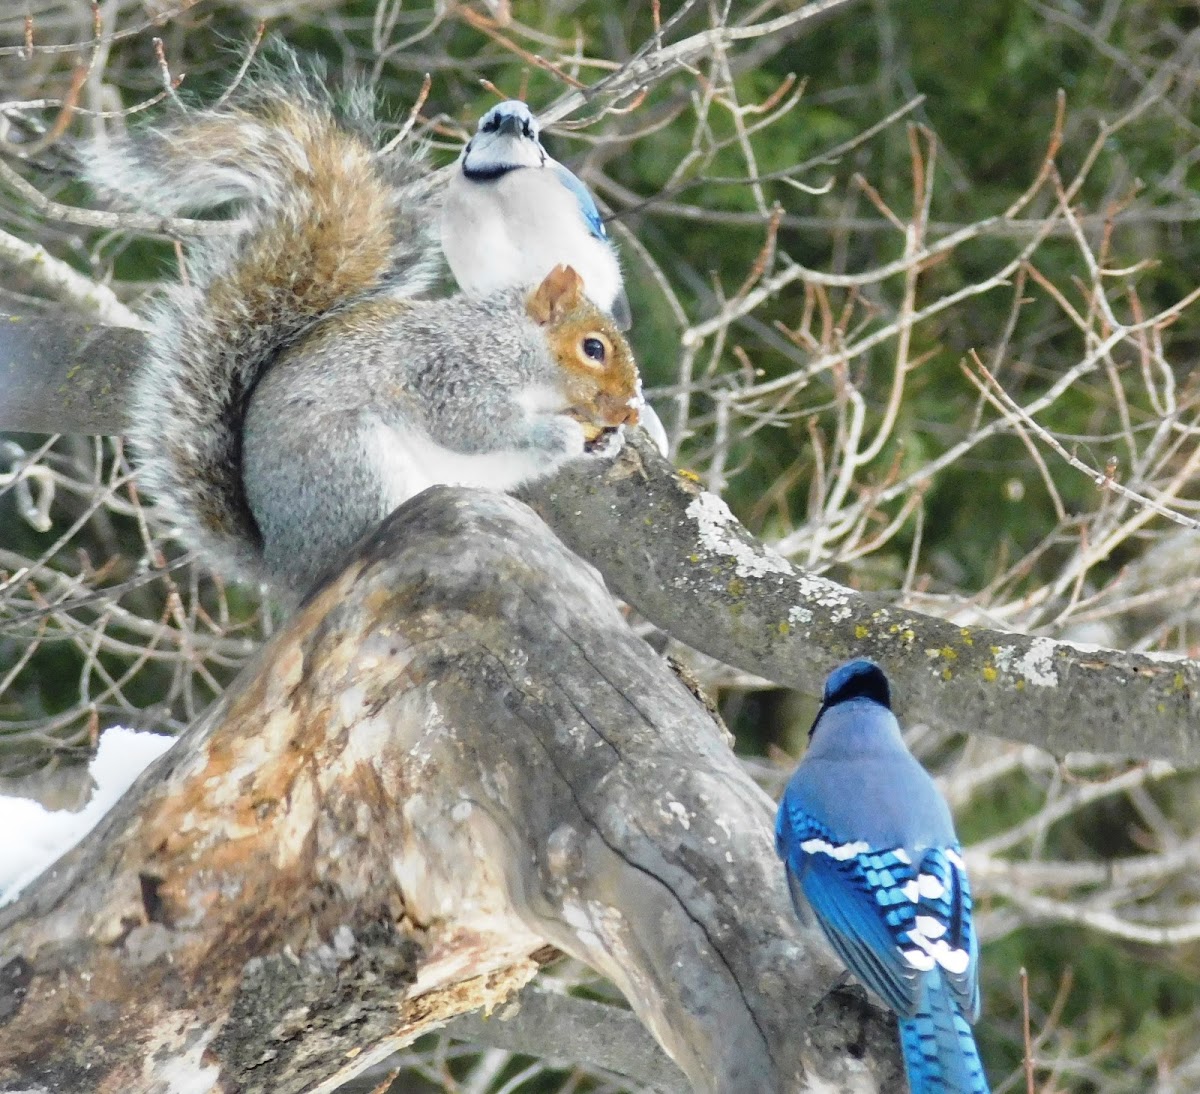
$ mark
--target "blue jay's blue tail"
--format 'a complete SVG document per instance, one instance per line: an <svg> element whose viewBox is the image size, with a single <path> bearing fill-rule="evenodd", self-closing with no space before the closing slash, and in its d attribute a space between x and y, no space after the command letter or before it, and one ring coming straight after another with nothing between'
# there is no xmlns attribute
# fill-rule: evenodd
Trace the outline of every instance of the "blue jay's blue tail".
<svg viewBox="0 0 1200 1094"><path fill-rule="evenodd" d="M989 1094L989 1087L979 1058L970 1026L959 1010L939 975L928 979L923 1006L914 1017L899 1019L900 1037L911 1094Z"/></svg>

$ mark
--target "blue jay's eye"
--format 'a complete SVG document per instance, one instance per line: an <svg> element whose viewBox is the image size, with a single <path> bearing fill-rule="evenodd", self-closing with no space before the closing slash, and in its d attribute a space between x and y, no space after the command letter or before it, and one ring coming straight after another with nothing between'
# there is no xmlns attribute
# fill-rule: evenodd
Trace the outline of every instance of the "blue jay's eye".
<svg viewBox="0 0 1200 1094"><path fill-rule="evenodd" d="M607 356L607 347L601 338L589 336L584 338L581 343L581 349L584 356L599 364L603 364Z"/></svg>

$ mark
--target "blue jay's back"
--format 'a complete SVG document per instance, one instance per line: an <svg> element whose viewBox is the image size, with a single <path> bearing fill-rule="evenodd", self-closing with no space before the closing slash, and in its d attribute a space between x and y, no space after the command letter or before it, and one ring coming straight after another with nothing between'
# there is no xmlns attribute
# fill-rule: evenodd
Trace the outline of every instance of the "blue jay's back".
<svg viewBox="0 0 1200 1094"><path fill-rule="evenodd" d="M890 692L884 672L867 660L856 660L837 668L826 681L823 704L811 730L809 748L787 787L778 812L776 838L798 913L810 907L843 963L896 1012L911 1094L987 1094L988 1088L969 1025L979 1016L978 948L971 921L971 896L949 809L930 776L908 751L890 706Z"/></svg>
<svg viewBox="0 0 1200 1094"><path fill-rule="evenodd" d="M578 178L544 151L535 119L525 103L510 99L495 106L480 120L477 132L465 148L447 191L441 225L443 249L452 272L463 291L473 296L485 296L503 289L536 287L557 264L571 266L582 278L587 295L601 308L611 313L621 328L629 327L629 310L618 260L592 196Z"/></svg>

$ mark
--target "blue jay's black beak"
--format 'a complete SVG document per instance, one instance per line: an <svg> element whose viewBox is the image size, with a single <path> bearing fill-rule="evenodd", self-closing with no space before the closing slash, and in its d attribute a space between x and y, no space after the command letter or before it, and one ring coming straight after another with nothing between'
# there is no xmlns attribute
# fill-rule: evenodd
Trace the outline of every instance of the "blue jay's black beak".
<svg viewBox="0 0 1200 1094"><path fill-rule="evenodd" d="M519 136L523 133L524 124L521 118L515 115L508 115L501 118L497 129L497 133L514 136Z"/></svg>

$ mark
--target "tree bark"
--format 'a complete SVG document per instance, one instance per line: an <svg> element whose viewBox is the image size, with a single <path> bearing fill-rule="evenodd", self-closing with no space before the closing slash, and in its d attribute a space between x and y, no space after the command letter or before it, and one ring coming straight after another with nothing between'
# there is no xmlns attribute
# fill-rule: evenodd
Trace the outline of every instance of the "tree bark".
<svg viewBox="0 0 1200 1094"><path fill-rule="evenodd" d="M147 348L144 333L134 329L107 326L64 316L0 314L0 430L43 433L116 434L123 432L128 391Z"/></svg>
<svg viewBox="0 0 1200 1094"><path fill-rule="evenodd" d="M498 1002L534 974L536 953L549 942L610 976L698 1091L899 1090L893 1021L852 994L828 990L838 971L826 949L795 919L772 845L770 800L747 777L704 708L623 622L603 584L523 504L501 496L439 487L409 502L363 544L351 567L312 597L217 706L148 771L95 832L0 916L0 1088L61 1092L327 1091L453 1015Z"/></svg>
<svg viewBox="0 0 1200 1094"><path fill-rule="evenodd" d="M527 499L572 549L597 567L613 590L671 636L734 666L816 695L828 670L848 656L871 656L889 672L902 716L957 731L989 733L1038 745L1059 754L1081 749L1188 761L1200 746L1200 663L1084 647L1047 638L958 625L914 611L906 611L797 569L759 543L723 505L634 436L619 459L600 474L593 463L572 467L526 491ZM124 431L124 389L144 345L141 333L69 320L0 317L0 430L118 433Z"/></svg>
<svg viewBox="0 0 1200 1094"><path fill-rule="evenodd" d="M889 605L885 597L865 595L796 568L748 533L719 498L703 490L693 476L677 473L642 435L636 435L603 477L587 466L569 465L553 478L525 489L524 496L572 549L598 567L613 591L669 635L723 662L817 696L825 676L839 661L869 656L888 671L900 718L958 732L985 733L1034 744L1058 754L1079 750L1191 761L1200 747L1200 665L1196 661L1080 646L1064 641L959 624Z"/></svg>

